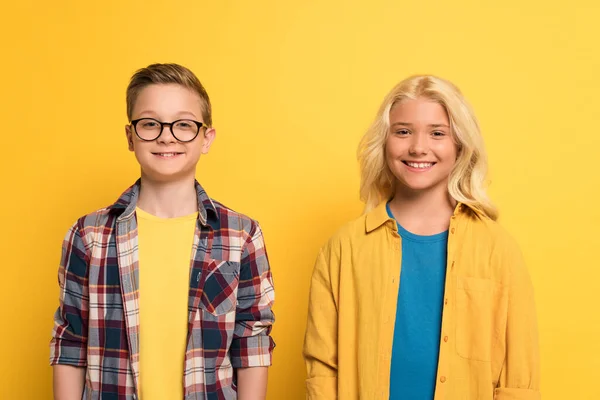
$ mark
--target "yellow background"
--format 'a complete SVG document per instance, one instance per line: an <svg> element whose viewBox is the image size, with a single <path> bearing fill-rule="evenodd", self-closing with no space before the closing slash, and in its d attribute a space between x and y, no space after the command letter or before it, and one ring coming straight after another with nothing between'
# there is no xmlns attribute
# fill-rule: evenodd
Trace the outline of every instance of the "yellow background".
<svg viewBox="0 0 600 400"><path fill-rule="evenodd" d="M304 368L301 353L310 273L318 248L341 224L361 213L355 148L386 92L399 80L413 73L433 73L452 80L461 87L479 116L490 156L492 196L502 210L501 222L517 237L523 247L535 285L541 334L543 399L596 399L600 372L600 261L600 206L600 102L599 7L596 2L500 1L302 1L163 1L37 2L5 1L0 16L2 147L1 168L1 258L0 399L51 399L51 368L47 365L52 316L58 302L56 277L62 237L76 217L111 203L138 175L137 163L125 146L125 88L133 71L152 62L178 62L195 70L211 96L218 136L211 153L200 162L198 177L211 196L259 220L263 226L276 283L275 364L270 373L269 399L303 399Z"/></svg>

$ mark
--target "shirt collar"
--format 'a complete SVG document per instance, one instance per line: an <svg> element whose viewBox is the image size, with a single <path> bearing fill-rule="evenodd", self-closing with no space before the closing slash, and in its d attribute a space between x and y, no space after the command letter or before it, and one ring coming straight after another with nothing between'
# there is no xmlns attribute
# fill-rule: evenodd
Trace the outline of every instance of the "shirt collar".
<svg viewBox="0 0 600 400"><path fill-rule="evenodd" d="M388 214L386 208L387 201L384 201L366 214L366 223L365 221L366 232L369 233L382 226L390 220L395 230L396 222ZM453 215L455 216L465 214L473 213L479 217L486 216L483 212L472 206L459 202L455 208Z"/></svg>
<svg viewBox="0 0 600 400"><path fill-rule="evenodd" d="M135 183L124 192L121 195L115 203L108 208L111 210L120 213L119 219L122 220L130 218L135 211L141 186L141 179L138 179ZM200 184L195 180L195 187L197 195L199 218L202 225L207 225L208 218L212 218L219 219L218 213L214 204Z"/></svg>

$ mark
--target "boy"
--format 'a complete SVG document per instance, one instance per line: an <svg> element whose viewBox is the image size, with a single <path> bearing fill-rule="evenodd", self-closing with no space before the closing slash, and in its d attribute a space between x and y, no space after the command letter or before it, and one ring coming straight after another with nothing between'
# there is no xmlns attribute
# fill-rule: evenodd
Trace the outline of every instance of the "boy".
<svg viewBox="0 0 600 400"><path fill-rule="evenodd" d="M174 64L154 64L135 72L127 89L127 111L129 123L125 128L128 145L141 166L141 178L112 205L80 218L65 236L59 273L60 305L55 316L50 362L54 370L54 395L57 400L82 399L234 399L264 399L266 395L267 368L270 364L274 343L270 336L274 316L271 310L274 299L273 283L261 230L257 222L212 200L194 178L200 154L207 154L217 132L212 128L210 99L197 77L187 68Z"/></svg>

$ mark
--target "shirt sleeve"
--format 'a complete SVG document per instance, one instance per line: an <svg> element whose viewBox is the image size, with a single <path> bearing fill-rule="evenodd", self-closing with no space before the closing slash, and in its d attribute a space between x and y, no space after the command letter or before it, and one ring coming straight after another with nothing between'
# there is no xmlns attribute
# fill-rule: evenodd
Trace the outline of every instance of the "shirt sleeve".
<svg viewBox="0 0 600 400"><path fill-rule="evenodd" d="M307 372L306 388L307 388L307 400L336 400L338 393L338 381L337 377L338 369L338 330L337 293L338 275L335 267L339 265L339 260L331 252L321 250L316 261L311 280L308 317L303 351Z"/></svg>
<svg viewBox="0 0 600 400"><path fill-rule="evenodd" d="M272 309L275 297L273 281L265 246L262 231L257 223L253 222L249 237L244 246L242 253L237 298L237 305L234 335L230 349L231 359L233 368L268 366L272 365L272 354L275 344L270 335L275 318Z"/></svg>
<svg viewBox="0 0 600 400"><path fill-rule="evenodd" d="M58 273L58 281L60 290L59 297L59 306L54 316L54 325L50 347L50 365L60 364L85 367L87 362L88 302L89 302L88 281L88 265L85 247L77 225L75 223L67 233L63 242L61 260Z"/></svg>
<svg viewBox="0 0 600 400"><path fill-rule="evenodd" d="M540 363L537 320L535 306L533 286L521 252L516 243L512 242L505 257L510 273L509 291L506 332L506 354L497 388L496 387L494 400L541 400L540 387Z"/></svg>

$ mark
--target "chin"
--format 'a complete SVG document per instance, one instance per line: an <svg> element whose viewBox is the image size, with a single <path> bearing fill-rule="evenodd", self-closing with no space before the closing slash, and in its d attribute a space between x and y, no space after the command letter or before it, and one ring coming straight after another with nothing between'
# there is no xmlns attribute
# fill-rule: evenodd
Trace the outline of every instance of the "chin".
<svg viewBox="0 0 600 400"><path fill-rule="evenodd" d="M145 171L143 175L148 179L155 182L161 182L161 183L173 181L181 179L190 174L180 170L174 171L162 171L152 170L150 171Z"/></svg>
<svg viewBox="0 0 600 400"><path fill-rule="evenodd" d="M440 186L442 182L414 182L404 180L400 180L400 184L399 187L402 187L412 192L423 192L427 191L434 190Z"/></svg>
<svg viewBox="0 0 600 400"><path fill-rule="evenodd" d="M425 192L429 190L432 190L433 188L432 186L412 185L402 185L403 187L412 192Z"/></svg>

